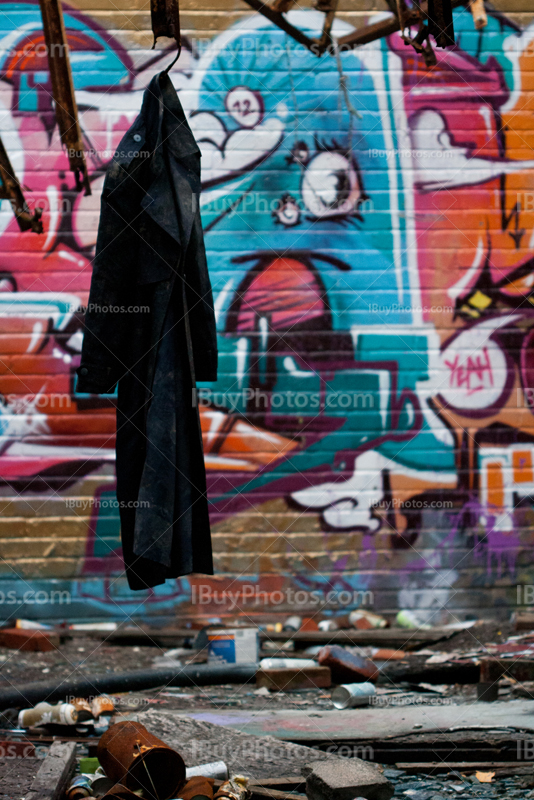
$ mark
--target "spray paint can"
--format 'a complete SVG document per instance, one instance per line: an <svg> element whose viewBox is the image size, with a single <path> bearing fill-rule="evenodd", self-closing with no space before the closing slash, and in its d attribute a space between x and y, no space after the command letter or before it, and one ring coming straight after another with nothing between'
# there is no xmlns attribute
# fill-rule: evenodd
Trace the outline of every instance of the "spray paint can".
<svg viewBox="0 0 534 800"><path fill-rule="evenodd" d="M357 683L340 685L332 692L331 699L335 708L340 709L351 708L369 705L370 698L376 696L376 689L373 683L367 682L362 683Z"/></svg>
<svg viewBox="0 0 534 800"><path fill-rule="evenodd" d="M85 775L79 775L73 779L65 794L66 800L84 800L92 795L91 780Z"/></svg>

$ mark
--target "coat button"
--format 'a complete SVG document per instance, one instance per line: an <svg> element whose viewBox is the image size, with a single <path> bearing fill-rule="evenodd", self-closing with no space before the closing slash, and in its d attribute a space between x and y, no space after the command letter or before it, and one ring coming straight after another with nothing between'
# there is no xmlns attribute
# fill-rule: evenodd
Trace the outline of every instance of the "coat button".
<svg viewBox="0 0 534 800"><path fill-rule="evenodd" d="M79 372L80 372L80 375L85 376L88 374L88 370L86 367L82 367Z"/></svg>
<svg viewBox="0 0 534 800"><path fill-rule="evenodd" d="M139 142L142 140L142 136L139 134L134 134L133 138L135 142Z"/></svg>

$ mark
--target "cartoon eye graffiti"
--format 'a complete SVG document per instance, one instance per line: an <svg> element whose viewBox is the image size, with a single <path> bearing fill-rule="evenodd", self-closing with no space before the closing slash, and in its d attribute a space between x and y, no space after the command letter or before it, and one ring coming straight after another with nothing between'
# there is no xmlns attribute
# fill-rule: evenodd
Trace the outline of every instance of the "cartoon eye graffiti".
<svg viewBox="0 0 534 800"><path fill-rule="evenodd" d="M289 155L286 158L287 164L296 163L303 165L306 163L309 157L309 147L305 142L301 141L297 141L292 148Z"/></svg>
<svg viewBox="0 0 534 800"><path fill-rule="evenodd" d="M303 201L307 209L317 218L357 215L359 204L363 198L363 193L357 171L351 159L341 152L333 151L324 151L319 153L308 162L303 176L301 189Z"/></svg>
<svg viewBox="0 0 534 800"><path fill-rule="evenodd" d="M225 105L228 113L240 127L247 128L252 128L259 124L262 120L264 115L264 106L262 96L257 92L252 90L245 86L239 86L234 88L226 95Z"/></svg>
<svg viewBox="0 0 534 800"><path fill-rule="evenodd" d="M272 212L276 222L288 227L292 227L296 225L300 222L300 211L296 199L287 193L278 202L276 210Z"/></svg>

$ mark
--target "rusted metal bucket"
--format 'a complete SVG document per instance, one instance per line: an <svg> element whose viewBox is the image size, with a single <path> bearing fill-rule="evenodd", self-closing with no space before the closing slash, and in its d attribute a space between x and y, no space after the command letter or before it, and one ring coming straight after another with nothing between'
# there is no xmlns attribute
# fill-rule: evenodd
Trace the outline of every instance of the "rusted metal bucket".
<svg viewBox="0 0 534 800"><path fill-rule="evenodd" d="M149 800L170 800L179 796L179 792L185 783L186 770L184 761L178 753L152 734L140 722L124 721L111 726L101 737L97 750L97 756L108 777L132 791L143 790L143 796Z"/></svg>

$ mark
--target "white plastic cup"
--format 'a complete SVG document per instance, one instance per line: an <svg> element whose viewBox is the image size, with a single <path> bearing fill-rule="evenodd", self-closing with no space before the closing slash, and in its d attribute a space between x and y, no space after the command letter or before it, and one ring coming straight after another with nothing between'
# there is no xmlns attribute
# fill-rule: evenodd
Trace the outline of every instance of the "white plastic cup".
<svg viewBox="0 0 534 800"><path fill-rule="evenodd" d="M370 698L376 696L376 689L373 683L367 682L357 683L341 685L335 688L331 696L332 703L336 709L344 709L365 706L369 705Z"/></svg>

